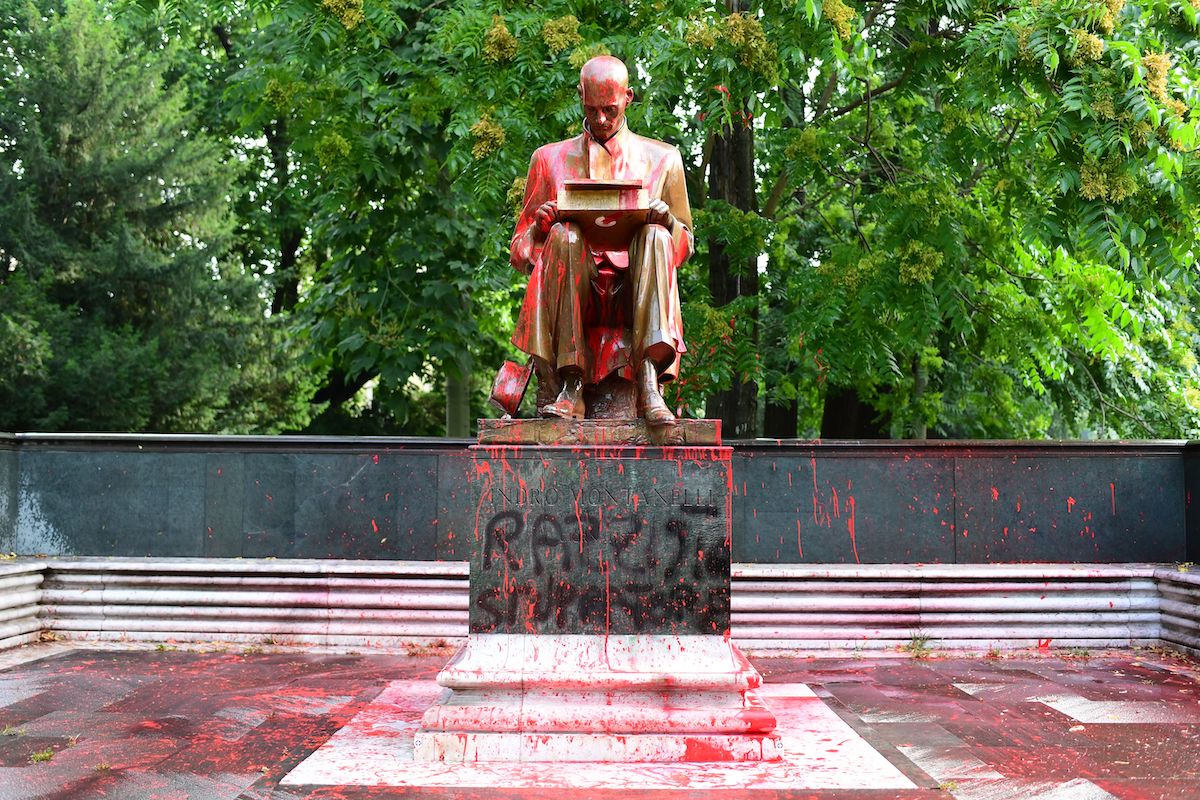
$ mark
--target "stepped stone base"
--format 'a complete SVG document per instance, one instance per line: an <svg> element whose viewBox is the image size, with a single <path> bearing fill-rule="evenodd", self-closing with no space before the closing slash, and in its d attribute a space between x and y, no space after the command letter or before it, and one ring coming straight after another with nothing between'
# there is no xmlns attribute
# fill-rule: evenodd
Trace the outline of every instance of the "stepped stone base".
<svg viewBox="0 0 1200 800"><path fill-rule="evenodd" d="M438 683L450 690L440 702L426 711L413 745L416 761L726 762L731 761L773 761L781 758L775 718L754 692L762 678L735 646L721 636L629 635L625 636L472 634L464 647L438 676Z"/></svg>

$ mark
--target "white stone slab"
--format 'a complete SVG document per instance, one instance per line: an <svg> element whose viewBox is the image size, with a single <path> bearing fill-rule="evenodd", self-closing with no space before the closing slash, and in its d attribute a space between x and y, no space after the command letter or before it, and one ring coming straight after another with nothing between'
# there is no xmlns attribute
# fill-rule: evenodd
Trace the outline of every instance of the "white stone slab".
<svg viewBox="0 0 1200 800"><path fill-rule="evenodd" d="M627 733L653 731L668 733L768 733L773 725L766 710L753 692L747 692L745 699L737 693L730 693L704 705L686 693L652 694L606 693L600 696L567 697L551 700L513 693L485 692L465 697L457 694L444 703L433 706L423 716L423 728L432 731L485 731L502 732L539 731Z"/></svg>
<svg viewBox="0 0 1200 800"><path fill-rule="evenodd" d="M749 662L724 638L716 636L632 635L555 635L475 634L439 675L437 683L456 690L519 687L555 688L587 690L653 688L699 691L726 690L739 691L755 688L762 681Z"/></svg>
<svg viewBox="0 0 1200 800"><path fill-rule="evenodd" d="M433 732L422 730L414 738L414 759L425 762L531 762L582 763L743 762L779 759L778 737L772 735L673 734L660 732L643 734L558 732L553 734L512 732L496 733Z"/></svg>
<svg viewBox="0 0 1200 800"><path fill-rule="evenodd" d="M396 681L280 782L290 786L346 786L579 789L596 788L619 789L772 789L777 790L868 789L897 790L917 787L802 684L767 685L760 692L779 721L776 732L781 736L782 760L772 762L712 763L596 763L565 765L552 762L488 762L472 763L418 762L413 759L413 738L423 709L435 702L443 691L431 681Z"/></svg>
<svg viewBox="0 0 1200 800"><path fill-rule="evenodd" d="M990 781L1004 779L1003 775L973 755L966 745L955 747L939 747L920 745L900 745L896 748L933 779L943 783L956 782L968 779Z"/></svg>
<svg viewBox="0 0 1200 800"><path fill-rule="evenodd" d="M1186 707L1173 706L1164 701L1092 700L1075 695L1051 695L1030 698L1030 702L1040 702L1081 723L1088 724L1135 724L1140 723L1191 724L1200 723L1200 705L1193 703Z"/></svg>
<svg viewBox="0 0 1200 800"><path fill-rule="evenodd" d="M955 800L1012 800L1017 797L1026 800L1118 800L1115 796L1085 779L1077 779L1066 782L1039 781L1005 778L1006 779L977 781L973 780L958 781L953 793Z"/></svg>

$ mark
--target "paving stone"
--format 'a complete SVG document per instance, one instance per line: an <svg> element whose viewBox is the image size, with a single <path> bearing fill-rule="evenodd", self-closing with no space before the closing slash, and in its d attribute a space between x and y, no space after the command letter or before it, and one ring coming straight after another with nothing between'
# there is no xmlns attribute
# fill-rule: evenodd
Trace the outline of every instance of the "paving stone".
<svg viewBox="0 0 1200 800"><path fill-rule="evenodd" d="M570 768L573 800L694 800L711 797L757 800L935 800L1025 800L1196 800L1200 795L1200 665L1190 660L1127 650L1068 662L1051 654L995 660L956 658L755 658L766 679L765 701L775 700L782 723L808 732L784 749L811 759L778 782L747 783L735 764L697 772L576 765ZM363 800L398 796L396 786L284 784L285 777L342 735L371 708L388 712L375 720L379 757L403 760L406 751L393 747L441 690L432 680L449 655L445 651L433 656L345 655L293 652L260 654L40 649L49 656L0 660L0 682L11 702L0 707L0 761L0 800L82 800L102 797L147 800ZM548 782L561 781L562 765L508 766L457 785L408 787L403 797L510 800L544 797ZM787 685L806 685L812 692L803 703L788 702ZM51 759L33 763L31 755L48 750Z"/></svg>

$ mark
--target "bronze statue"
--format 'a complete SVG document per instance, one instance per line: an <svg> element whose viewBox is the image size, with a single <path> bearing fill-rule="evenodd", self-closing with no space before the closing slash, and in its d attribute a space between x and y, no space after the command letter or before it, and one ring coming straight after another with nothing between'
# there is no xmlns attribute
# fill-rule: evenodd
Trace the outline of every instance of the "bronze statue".
<svg viewBox="0 0 1200 800"><path fill-rule="evenodd" d="M613 374L636 382L638 414L654 428L674 424L675 417L662 398L660 384L677 377L684 346L676 271L695 249L681 154L674 146L629 132L624 111L633 98L625 65L613 56L599 56L583 65L578 88L585 120L583 134L541 147L532 155L523 206L511 244L511 265L531 275L512 341L514 345L531 356L541 384L539 415L581 420L585 415L584 386L595 386ZM639 186L646 205L626 248L612 249L559 209L565 183L583 184L589 181L612 187Z"/></svg>

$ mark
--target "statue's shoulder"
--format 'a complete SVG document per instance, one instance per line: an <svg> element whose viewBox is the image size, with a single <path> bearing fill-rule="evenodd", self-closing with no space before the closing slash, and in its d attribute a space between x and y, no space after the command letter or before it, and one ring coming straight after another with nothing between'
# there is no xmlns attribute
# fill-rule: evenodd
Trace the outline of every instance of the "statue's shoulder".
<svg viewBox="0 0 1200 800"><path fill-rule="evenodd" d="M541 146L534 152L534 160L551 161L561 157L565 153L571 152L579 148L582 138L582 134L560 141L546 144Z"/></svg>
<svg viewBox="0 0 1200 800"><path fill-rule="evenodd" d="M637 134L630 131L630 135L634 137L638 145L642 150L653 158L673 158L679 156L678 148L674 145L655 139Z"/></svg>

